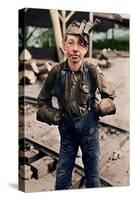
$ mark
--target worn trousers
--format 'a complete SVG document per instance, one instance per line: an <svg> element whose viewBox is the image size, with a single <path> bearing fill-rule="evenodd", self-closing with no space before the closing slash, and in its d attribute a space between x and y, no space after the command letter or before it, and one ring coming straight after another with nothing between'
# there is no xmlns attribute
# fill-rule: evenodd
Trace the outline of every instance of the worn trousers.
<svg viewBox="0 0 133 200"><path fill-rule="evenodd" d="M100 187L99 170L99 141L98 126L98 122L93 112L91 111L87 111L83 116L78 118L72 119L66 116L59 126L60 140L59 160L57 166L56 179L55 190L59 190L68 189L72 187L72 172L74 168L75 161L79 147L81 148L82 154L82 159L84 166L85 182L86 188L99 187Z"/></svg>

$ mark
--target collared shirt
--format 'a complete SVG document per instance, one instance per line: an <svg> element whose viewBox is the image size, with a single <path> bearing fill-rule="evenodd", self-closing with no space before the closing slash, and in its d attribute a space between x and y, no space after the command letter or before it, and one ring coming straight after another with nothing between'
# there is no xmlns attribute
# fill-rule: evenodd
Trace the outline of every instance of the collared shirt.
<svg viewBox="0 0 133 200"><path fill-rule="evenodd" d="M71 117L77 117L82 115L87 109L89 98L89 91L87 83L86 84L83 72L83 66L81 66L81 68L77 71L72 71L71 72L70 67L68 71L67 70L66 78L65 99L66 103L65 108L67 114Z"/></svg>

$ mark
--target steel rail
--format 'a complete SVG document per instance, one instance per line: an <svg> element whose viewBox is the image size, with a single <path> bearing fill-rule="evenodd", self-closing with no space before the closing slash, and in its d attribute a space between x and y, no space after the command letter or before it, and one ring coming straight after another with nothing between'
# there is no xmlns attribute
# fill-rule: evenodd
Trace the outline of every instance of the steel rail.
<svg viewBox="0 0 133 200"><path fill-rule="evenodd" d="M52 149L49 148L45 146L39 142L35 140L28 137L24 137L26 138L21 138L19 142L20 143L22 144L23 141L23 146L26 146L24 145L26 141L27 142L32 145L37 149L44 153L44 154L49 156L53 158L54 159L58 160L59 154ZM113 185L113 183L112 182L108 180L103 177L100 176L101 187L112 187ZM75 168L82 176L81 182L78 184L81 185L83 184L84 176L84 172L83 168L79 165L75 163Z"/></svg>

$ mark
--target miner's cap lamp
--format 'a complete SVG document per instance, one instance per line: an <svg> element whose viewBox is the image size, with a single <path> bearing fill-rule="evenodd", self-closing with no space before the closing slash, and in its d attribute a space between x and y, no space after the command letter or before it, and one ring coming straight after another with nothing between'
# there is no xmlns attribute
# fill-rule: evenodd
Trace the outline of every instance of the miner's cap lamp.
<svg viewBox="0 0 133 200"><path fill-rule="evenodd" d="M79 22L75 20L67 27L66 34L76 35L80 35L84 41L88 44L89 42L89 35L90 33L94 28L96 26L100 23L100 20L96 19L92 24L89 20L87 23L84 19L82 22Z"/></svg>

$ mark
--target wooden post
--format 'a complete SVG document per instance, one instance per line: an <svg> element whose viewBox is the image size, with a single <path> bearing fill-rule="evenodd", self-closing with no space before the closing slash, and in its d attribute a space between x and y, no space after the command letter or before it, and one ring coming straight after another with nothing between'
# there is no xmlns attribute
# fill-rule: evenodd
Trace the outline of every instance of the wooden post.
<svg viewBox="0 0 133 200"><path fill-rule="evenodd" d="M66 11L64 10L62 10L62 24L63 38L64 38L66 31L66 21L65 23Z"/></svg>
<svg viewBox="0 0 133 200"><path fill-rule="evenodd" d="M50 14L52 22L54 34L56 45L58 57L59 62L61 62L63 60L62 45L62 36L60 24L58 11L56 10L54 10L50 9L49 12L50 10Z"/></svg>
<svg viewBox="0 0 133 200"><path fill-rule="evenodd" d="M89 56L91 59L92 55L93 41L92 38L92 30L91 33L89 35ZM89 20L92 24L93 22L93 13L91 11L89 14Z"/></svg>

